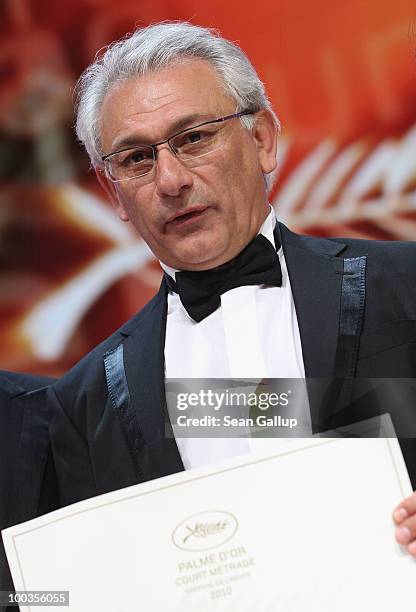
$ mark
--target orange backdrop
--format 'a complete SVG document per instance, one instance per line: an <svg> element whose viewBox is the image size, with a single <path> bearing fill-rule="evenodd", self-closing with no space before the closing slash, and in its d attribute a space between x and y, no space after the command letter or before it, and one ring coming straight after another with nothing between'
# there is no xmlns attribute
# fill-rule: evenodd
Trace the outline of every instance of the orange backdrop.
<svg viewBox="0 0 416 612"><path fill-rule="evenodd" d="M90 172L87 158L74 139L71 86L98 49L136 27L165 19L183 19L219 29L224 36L238 42L249 55L263 80L283 125L280 147L280 168L270 197L279 217L293 229L307 233L389 239L416 240L416 6L409 0L271 0L254 3L242 0L200 2L188 0L59 0L3 0L0 24L0 266L0 368L60 374L141 307L156 291L162 274L142 240L116 218Z"/></svg>

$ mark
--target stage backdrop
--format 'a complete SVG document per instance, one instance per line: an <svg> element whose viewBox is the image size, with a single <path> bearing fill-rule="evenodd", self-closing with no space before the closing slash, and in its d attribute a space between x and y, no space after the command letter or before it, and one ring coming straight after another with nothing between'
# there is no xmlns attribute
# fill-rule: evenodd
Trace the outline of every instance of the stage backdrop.
<svg viewBox="0 0 416 612"><path fill-rule="evenodd" d="M253 3L246 0L193 0L3 0L0 24L0 165L1 187L0 228L0 367L59 375L138 310L157 290L162 272L141 240L115 217L104 193L97 186L85 155L73 137L72 85L100 48L138 26L162 20L184 20L219 29L225 37L238 42L249 55L265 83L283 127L280 143L280 165L270 197L279 217L294 230L317 235L409 240L416 239L416 8L414 0L266 0Z"/></svg>

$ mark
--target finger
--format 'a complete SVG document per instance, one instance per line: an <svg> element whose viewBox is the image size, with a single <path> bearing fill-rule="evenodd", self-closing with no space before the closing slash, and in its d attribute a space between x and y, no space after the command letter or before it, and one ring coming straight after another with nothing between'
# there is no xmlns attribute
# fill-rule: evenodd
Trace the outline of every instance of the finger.
<svg viewBox="0 0 416 612"><path fill-rule="evenodd" d="M416 513L408 518L402 521L398 526L396 530L395 536L398 543L404 546L407 546L407 549L410 554L416 554Z"/></svg>
<svg viewBox="0 0 416 612"><path fill-rule="evenodd" d="M402 501L396 508L393 513L393 518L396 524L400 524L409 517L416 514L416 492L409 497Z"/></svg>

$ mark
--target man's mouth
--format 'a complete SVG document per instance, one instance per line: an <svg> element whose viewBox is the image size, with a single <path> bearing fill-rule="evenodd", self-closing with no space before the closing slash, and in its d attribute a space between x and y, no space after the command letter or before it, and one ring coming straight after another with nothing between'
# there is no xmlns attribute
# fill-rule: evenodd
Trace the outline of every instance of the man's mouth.
<svg viewBox="0 0 416 612"><path fill-rule="evenodd" d="M192 208L177 214L173 216L167 221L167 225L178 227L195 221L201 217L209 207L207 206L202 206Z"/></svg>

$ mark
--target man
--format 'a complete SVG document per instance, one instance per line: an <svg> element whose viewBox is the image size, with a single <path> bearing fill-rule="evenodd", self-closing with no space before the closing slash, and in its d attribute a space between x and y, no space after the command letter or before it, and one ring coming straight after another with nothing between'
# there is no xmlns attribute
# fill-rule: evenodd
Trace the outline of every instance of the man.
<svg viewBox="0 0 416 612"><path fill-rule="evenodd" d="M53 510L59 507L57 483L49 445L49 434L50 414L48 404L45 400L46 385L54 381L51 378L1 371L0 376L0 530L30 519ZM1 538L0 539L0 591L13 591L13 585L5 555Z"/></svg>
<svg viewBox="0 0 416 612"><path fill-rule="evenodd" d="M236 441L175 440L165 436L166 403L164 389L165 378L266 378L341 377L348 382L341 389L338 414L343 414L353 395L350 381L355 377L414 377L416 353L416 294L407 281L415 274L415 245L353 240L329 240L297 236L276 222L267 200L267 177L275 170L278 124L260 80L245 55L235 45L204 29L186 24L162 24L141 30L114 45L86 71L80 81L77 133L87 150L100 181L108 189L121 220L132 223L159 260L166 273L159 293L147 306L54 385L51 397L57 413L51 437L63 499L68 503L245 452ZM416 496L403 503L395 518L403 520L399 540L408 545L409 552L416 555ZM333 422L332 415L311 400L311 427L319 430Z"/></svg>

